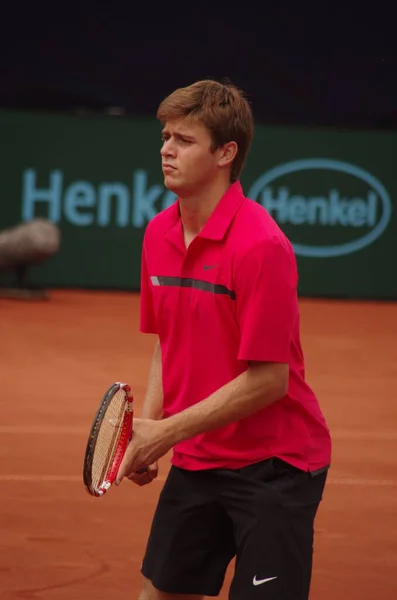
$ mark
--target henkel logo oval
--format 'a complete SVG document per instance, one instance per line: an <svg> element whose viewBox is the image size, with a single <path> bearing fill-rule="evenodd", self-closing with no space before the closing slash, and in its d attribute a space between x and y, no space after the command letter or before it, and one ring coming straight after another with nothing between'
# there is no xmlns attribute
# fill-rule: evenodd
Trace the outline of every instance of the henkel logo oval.
<svg viewBox="0 0 397 600"><path fill-rule="evenodd" d="M288 234L297 255L309 257L333 257L353 253L369 245L382 235L391 218L391 203L389 195L383 184L372 174L354 165L332 159L314 158L289 162L273 168L260 177L251 187L247 196L263 205L282 227L289 228ZM304 192L304 188L311 188L310 171L316 171L317 179L313 193ZM337 227L338 240L331 240ZM291 179L296 178L295 185L291 185ZM356 179L348 182L346 176ZM298 181L302 171L304 176Z"/></svg>

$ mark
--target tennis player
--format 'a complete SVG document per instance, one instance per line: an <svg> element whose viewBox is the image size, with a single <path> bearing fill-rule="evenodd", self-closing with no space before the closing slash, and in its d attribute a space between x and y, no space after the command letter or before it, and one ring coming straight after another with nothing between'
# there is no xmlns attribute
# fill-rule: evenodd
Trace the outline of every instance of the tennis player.
<svg viewBox="0 0 397 600"><path fill-rule="evenodd" d="M314 519L323 494L331 453L330 433L316 397L305 379L304 359L300 342L296 262L291 244L267 211L259 204L245 197L239 179L253 136L253 115L244 94L231 84L205 80L173 92L160 104L157 116L163 127L161 155L165 186L177 195L178 200L148 223L143 244L141 294L141 331L158 335L141 419L134 420L134 434L118 474L118 485L125 476L142 486L157 476L157 460L172 449L171 467L159 499L142 565L143 585L139 600L188 599L219 595L227 566L236 557L234 573L229 596L231 600L308 600L312 568ZM144 474L136 472L146 465L150 465Z"/></svg>

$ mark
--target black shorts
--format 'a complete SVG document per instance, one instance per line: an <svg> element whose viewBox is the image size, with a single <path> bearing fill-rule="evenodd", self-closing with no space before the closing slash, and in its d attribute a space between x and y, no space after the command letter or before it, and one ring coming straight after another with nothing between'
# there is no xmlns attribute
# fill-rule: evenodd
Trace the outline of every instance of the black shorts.
<svg viewBox="0 0 397 600"><path fill-rule="evenodd" d="M170 593L217 596L221 590L228 564L236 556L235 570L229 596L231 600L265 599L270 600L308 600L312 566L314 520L322 496L327 474L326 470L315 475L304 472L277 458L270 459L238 470L187 471L173 466L164 485L155 513L141 572L159 590Z"/></svg>

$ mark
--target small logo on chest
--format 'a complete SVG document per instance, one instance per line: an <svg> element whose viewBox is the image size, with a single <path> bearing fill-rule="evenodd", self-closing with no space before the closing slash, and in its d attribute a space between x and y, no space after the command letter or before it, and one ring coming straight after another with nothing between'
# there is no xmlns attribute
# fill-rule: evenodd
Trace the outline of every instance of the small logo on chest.
<svg viewBox="0 0 397 600"><path fill-rule="evenodd" d="M204 265L204 270L209 270L219 266L218 264L215 264L211 265Z"/></svg>

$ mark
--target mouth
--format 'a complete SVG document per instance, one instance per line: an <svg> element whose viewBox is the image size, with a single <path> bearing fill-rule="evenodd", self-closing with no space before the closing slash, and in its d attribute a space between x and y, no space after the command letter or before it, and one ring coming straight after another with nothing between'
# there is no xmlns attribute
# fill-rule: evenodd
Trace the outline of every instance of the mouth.
<svg viewBox="0 0 397 600"><path fill-rule="evenodd" d="M162 169L164 173L168 173L172 172L176 170L172 165L165 163L162 165Z"/></svg>

